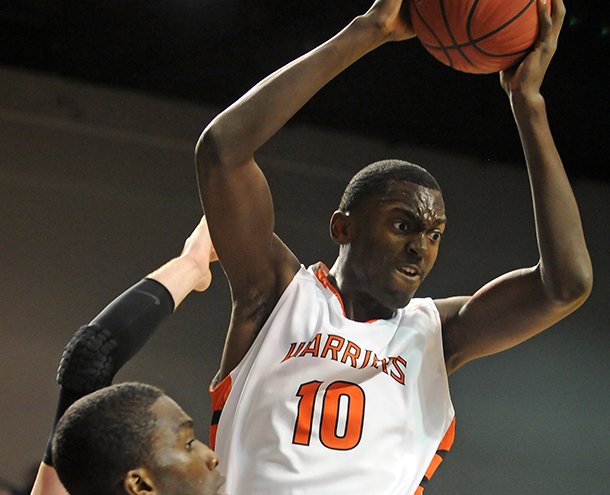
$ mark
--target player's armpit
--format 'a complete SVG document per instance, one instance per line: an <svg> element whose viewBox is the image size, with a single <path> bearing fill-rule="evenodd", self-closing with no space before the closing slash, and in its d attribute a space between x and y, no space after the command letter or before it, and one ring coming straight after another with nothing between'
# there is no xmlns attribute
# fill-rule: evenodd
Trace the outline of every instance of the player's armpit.
<svg viewBox="0 0 610 495"><path fill-rule="evenodd" d="M274 234L272 243L278 246L277 250L278 256L287 257L276 267L276 272L280 274L276 279L277 286L268 288L266 292L262 286L245 286L238 290L232 290L233 308L230 325L222 357L219 373L219 379L226 377L241 361L250 348L274 307L286 288L294 277L300 266L293 254L283 244L279 238Z"/></svg>
<svg viewBox="0 0 610 495"><path fill-rule="evenodd" d="M455 355L457 351L455 343L451 340L452 336L448 330L450 326L449 322L458 315L462 307L469 301L471 296L456 296L442 299L435 299L434 302L440 314L443 340L443 348L445 361L448 374L455 370L456 368L454 363L456 359Z"/></svg>

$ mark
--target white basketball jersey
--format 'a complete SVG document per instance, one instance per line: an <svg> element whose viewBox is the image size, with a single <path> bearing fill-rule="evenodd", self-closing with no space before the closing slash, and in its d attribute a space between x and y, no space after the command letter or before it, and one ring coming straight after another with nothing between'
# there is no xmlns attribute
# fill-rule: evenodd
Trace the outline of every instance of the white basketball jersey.
<svg viewBox="0 0 610 495"><path fill-rule="evenodd" d="M225 491L231 495L339 495L344 494L411 495L424 491L420 484L428 479L453 441L454 412L450 397L443 353L440 316L432 299L414 299L391 319L363 323L346 319L340 298L326 277L327 269L321 265L307 270L302 267L284 292L244 359L221 383L211 390L217 423L212 429L213 443L221 461L219 468L227 477Z"/></svg>

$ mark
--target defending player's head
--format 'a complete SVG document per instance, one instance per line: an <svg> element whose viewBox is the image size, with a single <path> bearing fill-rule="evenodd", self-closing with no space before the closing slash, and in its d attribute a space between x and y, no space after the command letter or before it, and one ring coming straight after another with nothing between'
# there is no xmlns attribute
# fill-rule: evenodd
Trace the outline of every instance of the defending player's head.
<svg viewBox="0 0 610 495"><path fill-rule="evenodd" d="M340 246L339 263L344 267L342 285L361 291L364 299L372 302L382 313L391 316L395 309L406 306L434 264L437 256L440 239L446 222L444 202L438 183L431 174L419 166L401 160L384 160L367 166L355 175L348 184L342 197L339 208L331 217L331 236Z"/></svg>
<svg viewBox="0 0 610 495"><path fill-rule="evenodd" d="M59 478L71 495L108 495L127 494L168 495L210 495L218 493L218 488L222 482L222 476L216 471L217 457L210 449L195 438L191 418L171 399L156 387L139 383L125 383L111 386L93 393L75 402L65 413L58 424L53 442L53 457Z"/></svg>

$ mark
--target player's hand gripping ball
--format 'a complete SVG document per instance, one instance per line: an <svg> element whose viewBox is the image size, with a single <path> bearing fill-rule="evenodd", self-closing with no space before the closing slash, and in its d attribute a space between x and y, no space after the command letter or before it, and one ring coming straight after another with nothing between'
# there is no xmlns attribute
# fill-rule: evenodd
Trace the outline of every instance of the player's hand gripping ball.
<svg viewBox="0 0 610 495"><path fill-rule="evenodd" d="M499 72L523 60L537 39L539 28L538 0L409 0L409 11L414 30L425 49L441 62L460 71L479 74ZM549 9L551 0L546 0Z"/></svg>

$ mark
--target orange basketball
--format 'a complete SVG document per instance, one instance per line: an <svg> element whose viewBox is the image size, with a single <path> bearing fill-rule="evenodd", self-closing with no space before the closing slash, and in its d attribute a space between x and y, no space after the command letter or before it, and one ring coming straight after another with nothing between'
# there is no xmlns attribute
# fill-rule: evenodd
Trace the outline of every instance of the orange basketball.
<svg viewBox="0 0 610 495"><path fill-rule="evenodd" d="M506 69L523 59L537 39L539 24L537 0L410 0L409 8L414 30L425 49L441 62L460 71L472 73L491 73Z"/></svg>

